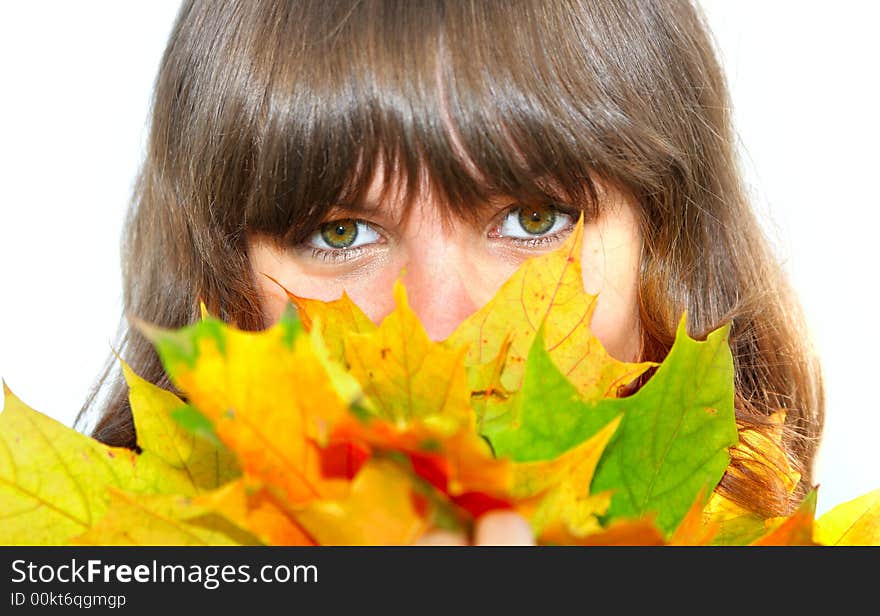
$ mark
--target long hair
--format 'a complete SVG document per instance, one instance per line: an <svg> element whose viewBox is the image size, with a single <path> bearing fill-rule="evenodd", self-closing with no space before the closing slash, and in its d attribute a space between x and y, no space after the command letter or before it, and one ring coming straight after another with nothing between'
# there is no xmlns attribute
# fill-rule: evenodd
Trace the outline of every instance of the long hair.
<svg viewBox="0 0 880 616"><path fill-rule="evenodd" d="M247 252L248 233L262 233L283 245L302 241L317 229L329 207L362 199L381 159L410 187L428 182L448 215L466 218L489 195L569 201L593 216L601 207L597 181L621 189L637 205L643 240L639 287L643 358L660 362L669 351L680 315L687 310L689 334L698 338L732 321L730 342L735 361L736 413L742 430L772 431L771 413L787 410L782 448L803 478L795 494L737 459L717 489L734 501L770 516L785 513L811 485L811 469L823 422L824 402L819 366L806 342L802 313L753 214L739 171L727 86L702 13L688 1L613 0L517 1L366 0L232 1L186 1L180 9L156 78L148 147L129 212L123 246L124 312L161 326L177 329L197 319L200 298L212 313L244 329L262 329L265 323ZM109 389L93 436L110 444L137 447L126 388L110 362L83 411L96 406L102 386ZM130 328L117 344L121 356L144 378L173 390L150 343Z"/></svg>

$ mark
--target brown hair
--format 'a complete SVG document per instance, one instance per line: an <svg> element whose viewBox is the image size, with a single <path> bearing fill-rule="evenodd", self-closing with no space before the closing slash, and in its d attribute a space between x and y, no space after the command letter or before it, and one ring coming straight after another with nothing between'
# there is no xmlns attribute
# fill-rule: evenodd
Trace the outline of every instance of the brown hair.
<svg viewBox="0 0 880 616"><path fill-rule="evenodd" d="M451 216L465 217L488 196L501 193L526 199L566 199L596 214L599 179L622 189L638 204L644 243L639 283L644 358L659 361L668 353L680 315L687 310L689 332L697 338L732 320L731 345L736 362L736 415L743 430L772 430L771 412L787 409L783 448L802 475L801 488L790 498L782 483L737 459L717 489L740 504L767 515L781 515L812 486L810 472L823 422L823 396L818 364L806 344L802 314L751 211L738 169L727 89L703 16L691 2L634 0L506 1L268 1L184 2L172 31L157 78L148 148L128 218L124 255L124 312L161 326L180 327L197 319L200 297L211 312L248 330L266 326L247 255L247 233L260 232L283 242L300 242L317 228L329 206L362 199L379 160L386 160L386 186L393 167L408 186L427 180ZM98 384L110 386L106 407L92 434L106 443L137 447L125 386L110 364ZM119 351L139 375L173 390L150 343L130 328L120 342ZM85 408L97 402L97 388Z"/></svg>

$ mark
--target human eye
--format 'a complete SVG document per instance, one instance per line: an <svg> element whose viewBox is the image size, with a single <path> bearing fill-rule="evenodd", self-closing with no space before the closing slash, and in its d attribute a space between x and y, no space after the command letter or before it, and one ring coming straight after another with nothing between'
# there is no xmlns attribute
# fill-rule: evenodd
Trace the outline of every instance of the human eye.
<svg viewBox="0 0 880 616"><path fill-rule="evenodd" d="M358 256L371 245L382 242L383 238L371 225L362 220L349 218L335 220L324 223L303 243L312 250L312 256L323 261L338 262L348 261Z"/></svg>
<svg viewBox="0 0 880 616"><path fill-rule="evenodd" d="M508 209L490 233L489 237L506 241L515 245L531 247L548 245L560 239L572 229L574 222L574 214L570 212L562 205L551 203L537 206L518 205Z"/></svg>

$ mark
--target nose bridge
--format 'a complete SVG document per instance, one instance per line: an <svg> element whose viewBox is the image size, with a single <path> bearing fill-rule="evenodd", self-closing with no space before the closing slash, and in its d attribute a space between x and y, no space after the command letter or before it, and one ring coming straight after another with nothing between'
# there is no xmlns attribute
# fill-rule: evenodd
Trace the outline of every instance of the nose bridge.
<svg viewBox="0 0 880 616"><path fill-rule="evenodd" d="M469 280L466 251L461 243L441 232L422 234L421 238L409 252L403 279L410 305L422 322L430 338L437 341L447 338L460 322L479 308L474 298L475 280Z"/></svg>

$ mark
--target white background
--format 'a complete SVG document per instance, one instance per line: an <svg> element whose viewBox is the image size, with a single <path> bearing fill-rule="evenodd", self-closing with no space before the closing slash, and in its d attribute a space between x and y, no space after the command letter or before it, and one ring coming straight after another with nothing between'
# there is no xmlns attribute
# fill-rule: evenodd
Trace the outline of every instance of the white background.
<svg viewBox="0 0 880 616"><path fill-rule="evenodd" d="M0 3L0 66L2 70L0 119L0 376L25 403L70 425L111 347L120 313L119 241L122 218L143 151L150 92L178 2L165 0L148 2ZM800 295L826 373L828 410L826 430L817 465L820 511L880 486L880 465L874 452L880 443L880 400L875 356L880 348L876 291L880 218L876 180L880 171L877 73L880 48L875 30L880 13L872 2L786 2L703 0L729 77L743 158L756 207Z"/></svg>

